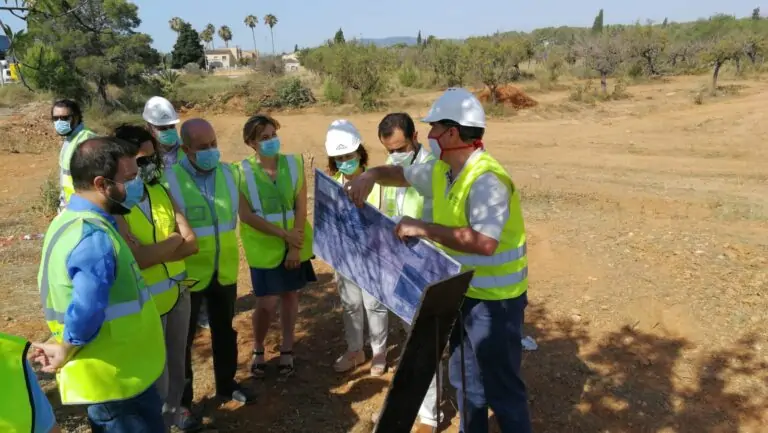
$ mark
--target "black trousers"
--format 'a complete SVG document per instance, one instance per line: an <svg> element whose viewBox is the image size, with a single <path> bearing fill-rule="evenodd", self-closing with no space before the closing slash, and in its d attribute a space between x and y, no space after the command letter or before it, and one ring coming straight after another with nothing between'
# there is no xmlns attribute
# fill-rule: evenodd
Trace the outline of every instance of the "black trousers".
<svg viewBox="0 0 768 433"><path fill-rule="evenodd" d="M232 325L237 294L237 284L224 286L219 283L215 273L209 286L201 291L191 292L191 311L186 351L186 382L182 402L183 407L190 408L193 400L193 376L191 351L197 328L197 318L200 312L202 301L206 302L212 342L212 348L216 394L221 396L230 397L236 386L234 379L237 367L237 334Z"/></svg>

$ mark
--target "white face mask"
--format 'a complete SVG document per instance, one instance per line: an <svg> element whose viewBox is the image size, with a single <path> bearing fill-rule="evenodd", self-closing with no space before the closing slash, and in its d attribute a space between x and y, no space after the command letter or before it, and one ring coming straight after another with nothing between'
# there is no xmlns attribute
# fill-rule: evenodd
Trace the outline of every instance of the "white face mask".
<svg viewBox="0 0 768 433"><path fill-rule="evenodd" d="M413 160L414 154L414 150L409 152L401 153L394 153L389 155L390 164L392 165L404 167L411 165Z"/></svg>
<svg viewBox="0 0 768 433"><path fill-rule="evenodd" d="M438 143L437 139L429 138L428 141L431 153L438 159L442 159L441 158L442 151Z"/></svg>

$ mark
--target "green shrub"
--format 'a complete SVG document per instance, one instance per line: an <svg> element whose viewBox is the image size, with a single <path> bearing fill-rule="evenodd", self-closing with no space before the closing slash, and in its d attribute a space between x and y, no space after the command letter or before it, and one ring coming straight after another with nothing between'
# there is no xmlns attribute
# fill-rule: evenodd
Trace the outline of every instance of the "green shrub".
<svg viewBox="0 0 768 433"><path fill-rule="evenodd" d="M39 212L48 217L56 215L59 205L60 194L59 183L58 170L52 170L44 181L40 188L40 194L36 203L34 203L32 207L35 211Z"/></svg>
<svg viewBox="0 0 768 433"><path fill-rule="evenodd" d="M337 105L344 103L345 99L345 93L343 87L331 77L326 77L323 84L323 94L325 99L332 104Z"/></svg>
<svg viewBox="0 0 768 433"><path fill-rule="evenodd" d="M415 69L410 65L404 65L398 73L398 78L401 85L405 87L413 87L419 77Z"/></svg>
<svg viewBox="0 0 768 433"><path fill-rule="evenodd" d="M277 84L275 90L274 95L264 98L259 106L267 108L302 108L314 104L316 100L310 89L303 85L300 79L296 77L292 77L281 80Z"/></svg>

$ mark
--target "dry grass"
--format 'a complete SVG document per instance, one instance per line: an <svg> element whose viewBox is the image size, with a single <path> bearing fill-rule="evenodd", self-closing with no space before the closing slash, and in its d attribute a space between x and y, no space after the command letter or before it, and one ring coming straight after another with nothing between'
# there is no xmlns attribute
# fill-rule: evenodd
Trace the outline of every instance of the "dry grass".
<svg viewBox="0 0 768 433"><path fill-rule="evenodd" d="M768 310L764 294L768 284L768 188L768 177L759 162L767 158L768 125L763 120L768 83L723 80L722 85L746 85L735 94L708 99L700 106L690 101L702 79L675 78L665 82L632 86L632 98L593 106L568 101L568 92L556 91L536 95L540 105L503 121L489 120L486 146L509 170L522 194L529 242L530 300L526 328L539 342L539 351L525 354L523 370L528 384L535 431L547 433L608 431L630 433L762 432L768 423L768 337L764 331ZM218 431L327 432L369 431L365 425L381 404L391 372L379 379L369 378L366 365L348 375L333 374L331 364L344 349L339 302L328 266L316 262L320 282L303 290L297 335L297 376L283 383L272 376L263 381L246 381L259 392L260 401L251 408L219 407L209 399L213 389L208 331L200 332L195 348L196 410L203 410ZM34 338L45 337L34 280L39 245L16 242L0 247L3 286L11 288L0 310L0 329ZM285 152L303 152L308 165L324 167L323 134L334 117L349 117L361 130L374 164L384 162L385 152L377 145L376 127L383 114L325 114L316 109L298 115L279 115ZM46 222L26 212L25 197L33 197L56 159L52 151L45 156L9 155L9 175L20 187L0 189L0 236L34 230ZM251 345L250 314L253 304L246 267L242 264L236 322L240 352L240 378L246 380ZM235 161L249 155L239 136L245 117L227 114L208 116L215 126L225 160ZM414 119L422 116L437 93L407 96ZM71 432L83 423L82 413L59 407L57 413ZM280 340L277 328L268 336L269 362L275 364ZM402 335L398 322L391 320L393 361ZM443 408L452 423L446 431L457 432L452 401L444 401ZM426 137L426 125L418 125L421 138ZM395 98L388 109L401 109Z"/></svg>

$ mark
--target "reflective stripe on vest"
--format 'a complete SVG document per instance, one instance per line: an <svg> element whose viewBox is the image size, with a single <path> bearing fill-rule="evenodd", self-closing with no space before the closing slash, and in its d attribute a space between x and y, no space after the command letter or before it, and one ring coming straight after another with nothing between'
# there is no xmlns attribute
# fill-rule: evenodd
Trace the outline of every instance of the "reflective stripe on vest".
<svg viewBox="0 0 768 433"><path fill-rule="evenodd" d="M264 214L262 207L258 188L256 184L254 171L250 162L248 159L244 159L241 163L251 204L254 212L259 216L272 223L283 223L283 213ZM288 166L291 179L291 183L295 189L298 183L298 165L293 155L285 155ZM295 214L293 209L286 209L285 219L295 219Z"/></svg>
<svg viewBox="0 0 768 433"><path fill-rule="evenodd" d="M449 255L462 265L463 270L474 269L475 273L466 297L484 300L496 300L516 298L527 290L528 267L527 262L527 247L524 224L519 199L519 194L505 170L492 157L483 152L469 161L453 184L449 186L446 174L450 168L443 162L437 162L434 169L432 181L435 223L451 227L466 227L470 224L467 219L466 210L470 191L475 180L481 175L488 172L494 173L511 188L510 203L510 215L503 229L496 254L489 256L461 253L440 245Z"/></svg>
<svg viewBox="0 0 768 433"><path fill-rule="evenodd" d="M26 358L30 343L23 338L0 332L0 384L2 384L2 392L0 392L0 432L7 433L33 433L35 429L35 414L34 401L30 387L30 380L36 380L36 377L27 377Z"/></svg>
<svg viewBox="0 0 768 433"><path fill-rule="evenodd" d="M139 291L138 299L124 302L107 306L105 310L105 321L111 321L126 316L139 313L147 301L150 297L149 291L145 288ZM65 311L59 312L52 308L48 307L49 277L48 272L43 272L40 287L40 295L46 321L54 321L59 323L63 326L65 322ZM48 268L51 255L56 243L63 233L74 223L80 221L76 219L63 224L50 239L48 247L45 252L42 267L44 270ZM84 218L82 221L86 222L108 229L101 220L94 218Z"/></svg>
<svg viewBox="0 0 768 433"><path fill-rule="evenodd" d="M233 218L227 221L218 221L217 226L196 227L192 228L197 237L214 236L218 230L219 234L235 230L237 223L237 215L239 204L238 191L231 169L227 166L220 166L224 176L230 196ZM169 168L165 171L167 181L172 195L181 208L186 208L185 200L180 188L178 178L173 170Z"/></svg>

